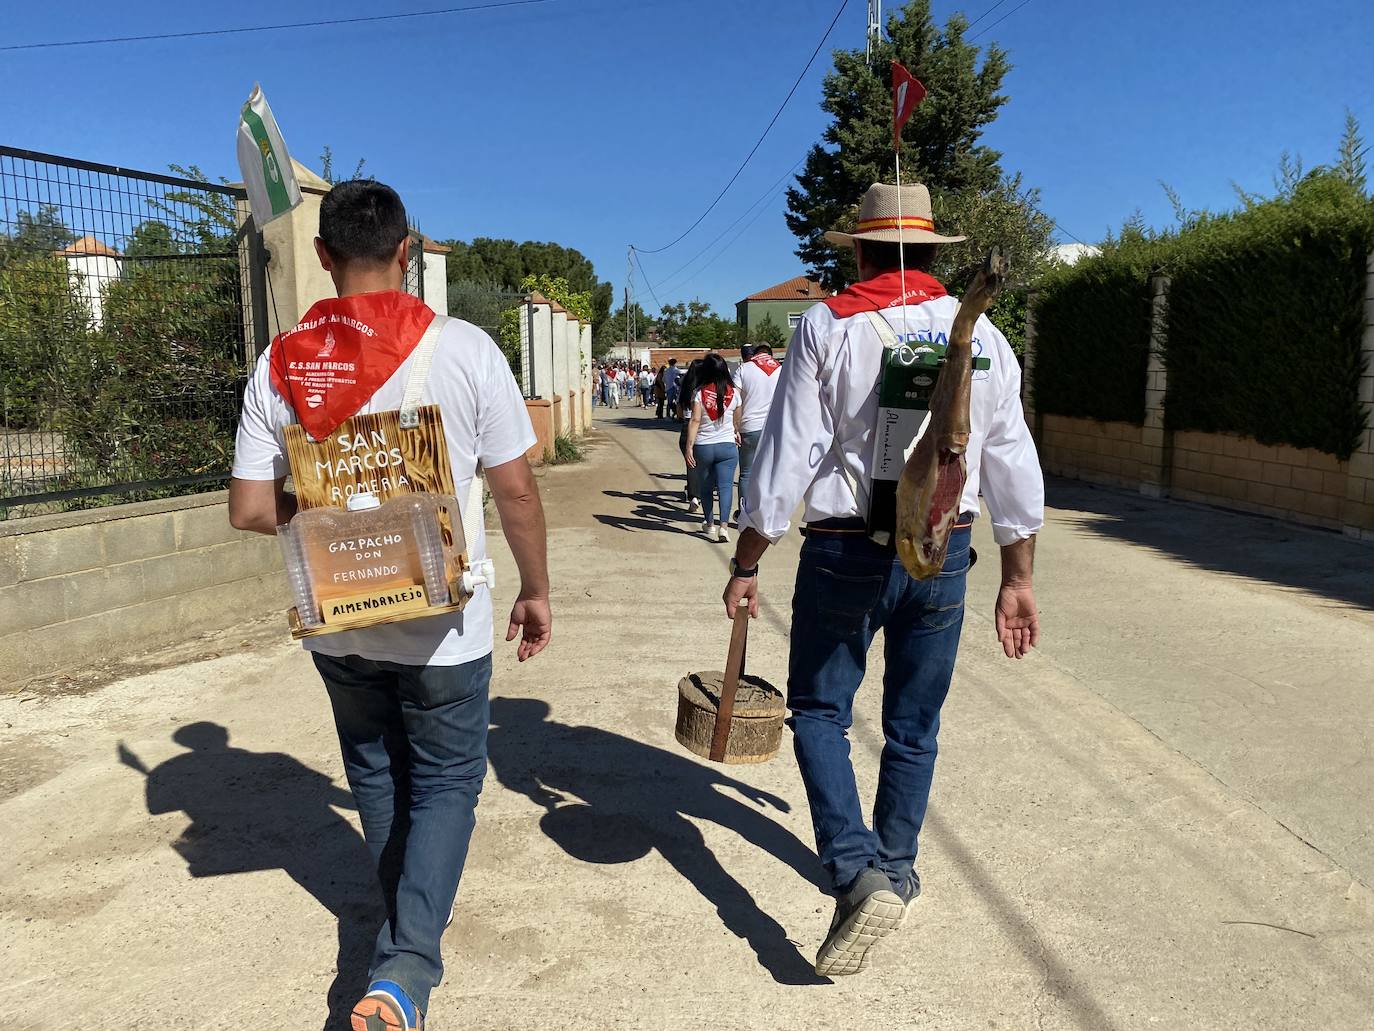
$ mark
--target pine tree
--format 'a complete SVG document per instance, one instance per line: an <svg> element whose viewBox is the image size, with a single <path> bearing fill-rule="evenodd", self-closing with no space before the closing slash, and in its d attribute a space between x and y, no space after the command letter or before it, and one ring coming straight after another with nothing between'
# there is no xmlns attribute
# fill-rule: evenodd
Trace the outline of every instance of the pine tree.
<svg viewBox="0 0 1374 1031"><path fill-rule="evenodd" d="M888 19L887 38L875 46L871 68L863 50L835 52L835 70L824 79L822 108L835 119L809 154L796 186L788 191L788 226L801 242L796 253L827 286L837 289L856 278L852 255L825 242L823 232L853 224L860 199L870 183L895 181L892 145L891 60L899 60L927 87L928 95L901 135L903 183L922 182L930 188L939 229L970 236L969 244L946 248L937 272L958 285L975 267L990 243L1000 243L1011 252L1020 277L1039 267L1048 251L1052 222L1033 210L1034 191L1022 194L1019 177L1008 178L1000 167L1000 153L978 141L1008 97L999 91L1010 66L1006 53L994 44L982 51L964 39L968 21L957 13L940 29L932 19L930 0L911 0Z"/></svg>

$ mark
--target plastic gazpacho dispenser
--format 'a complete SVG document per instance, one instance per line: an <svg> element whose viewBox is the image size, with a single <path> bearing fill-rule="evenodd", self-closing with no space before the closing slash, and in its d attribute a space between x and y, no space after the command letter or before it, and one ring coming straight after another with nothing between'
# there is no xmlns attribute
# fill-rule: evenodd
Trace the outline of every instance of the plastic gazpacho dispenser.
<svg viewBox="0 0 1374 1031"><path fill-rule="evenodd" d="M367 625L450 605L453 600L447 575L455 554L467 551L460 520L452 520L453 543L446 547L439 517L441 510L458 511L457 501L453 497L424 492L401 495L382 503L375 495L364 491L349 498L346 509L328 506L301 511L279 531L299 624L305 629Z"/></svg>

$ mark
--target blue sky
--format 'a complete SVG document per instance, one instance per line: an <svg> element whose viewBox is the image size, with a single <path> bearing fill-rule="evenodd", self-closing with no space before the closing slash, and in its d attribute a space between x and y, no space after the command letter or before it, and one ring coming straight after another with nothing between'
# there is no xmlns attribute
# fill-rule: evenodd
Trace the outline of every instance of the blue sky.
<svg viewBox="0 0 1374 1031"><path fill-rule="evenodd" d="M327 143L343 168L366 156L368 171L400 190L416 222L433 237L551 239L582 250L621 291L629 242L652 249L678 235L719 191L774 111L837 9L836 0L557 0L543 5L389 23L63 49L0 52L0 85L7 100L0 143L156 171L176 161L237 179L232 144L238 109L256 79L262 82L294 155L312 167ZM1332 158L1348 106L1374 139L1374 5L1353 0L1212 0L1133 2L1034 0L984 35L1010 51L1009 104L986 136L1011 170L1042 190L1043 208L1073 236L1095 242L1138 207L1155 226L1173 220L1159 181L1173 185L1189 207L1230 206L1233 183L1266 191L1283 149L1314 165ZM735 187L699 229L670 251L643 259L661 302L701 297L728 314L737 298L802 271L783 219L782 178L824 128L818 86L830 63L823 54ZM244 0L231 7L148 1L114 6L82 0L44 4L8 3L4 44L200 29L380 13L377 3ZM865 2L852 0L830 45L863 46ZM936 1L938 17L960 9L977 18L996 0ZM388 10L456 5L461 0L401 0ZM974 29L975 33L1022 2L1009 0ZM737 218L738 226L707 248Z"/></svg>

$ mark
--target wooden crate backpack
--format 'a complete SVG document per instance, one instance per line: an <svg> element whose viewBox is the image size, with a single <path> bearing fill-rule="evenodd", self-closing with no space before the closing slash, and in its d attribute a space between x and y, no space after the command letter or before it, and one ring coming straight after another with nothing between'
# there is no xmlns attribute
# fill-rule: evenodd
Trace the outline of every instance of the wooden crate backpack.
<svg viewBox="0 0 1374 1031"><path fill-rule="evenodd" d="M317 441L298 420L286 428L287 451L300 509L287 526L278 529L295 604L287 615L293 638L301 638L460 611L480 586L495 587L495 572L492 560L470 561L468 549L483 531L483 481L476 469L460 506L456 493L439 406L420 404L447 316L435 314L416 344L400 410L351 415ZM332 352L329 332L320 353ZM310 327L315 307L301 323ZM304 395L317 403L321 392ZM325 312L315 318L340 318Z"/></svg>

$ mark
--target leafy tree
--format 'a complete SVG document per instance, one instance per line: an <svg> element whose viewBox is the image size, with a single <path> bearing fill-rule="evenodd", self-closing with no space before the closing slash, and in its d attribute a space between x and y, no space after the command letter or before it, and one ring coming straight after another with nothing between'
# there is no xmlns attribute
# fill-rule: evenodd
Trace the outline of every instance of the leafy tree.
<svg viewBox="0 0 1374 1031"><path fill-rule="evenodd" d="M324 180L332 185L341 180L335 178L334 167L334 159L332 148L326 144L320 156L321 170L320 175ZM363 178L362 172L366 162L366 158L359 158L352 174L348 179L354 180Z"/></svg>
<svg viewBox="0 0 1374 1031"><path fill-rule="evenodd" d="M50 427L52 415L68 392L66 371L83 349L86 336L90 331L92 318L84 291L74 287L67 261L48 253L18 253L0 255L0 423L11 429Z"/></svg>
<svg viewBox="0 0 1374 1031"><path fill-rule="evenodd" d="M30 255L50 255L65 248L76 240L76 235L65 223L61 215L61 207L57 204L42 204L33 212L20 210L16 216L13 230L7 239L0 240L0 257L4 253Z"/></svg>
<svg viewBox="0 0 1374 1031"><path fill-rule="evenodd" d="M784 330L773 319L771 313L768 313L749 335L750 342L769 345L773 347L782 347L787 341L787 336Z"/></svg>
<svg viewBox="0 0 1374 1031"><path fill-rule="evenodd" d="M935 272L956 288L969 278L991 242L1009 248L1021 276L1036 274L1048 254L1052 222L1034 211L1035 191L1023 191L1019 177L1009 177L1001 170L999 153L978 141L1008 98L999 91L1010 66L1006 53L993 43L983 51L963 38L969 23L957 13L940 29L932 18L930 0L911 0L887 19L887 39L877 43L871 67L863 50L836 51L835 70L824 79L822 108L834 118L788 193L787 225L802 243L796 252L828 287L839 288L857 277L851 252L835 248L823 240L825 230L853 225L861 196L872 182L893 181L890 60L899 60L927 86L928 96L902 131L903 181L924 183L931 189L936 223L971 238L966 244L944 248Z"/></svg>
<svg viewBox="0 0 1374 1031"><path fill-rule="evenodd" d="M443 242L451 248L446 265L448 282L490 283L497 291L514 292L521 290L520 285L529 275L563 277L573 291L591 293L591 318L594 334L600 334L610 315L614 291L610 283L599 280L591 261L578 251L555 243L527 241L523 243L505 239L477 238L471 241L449 240Z"/></svg>

